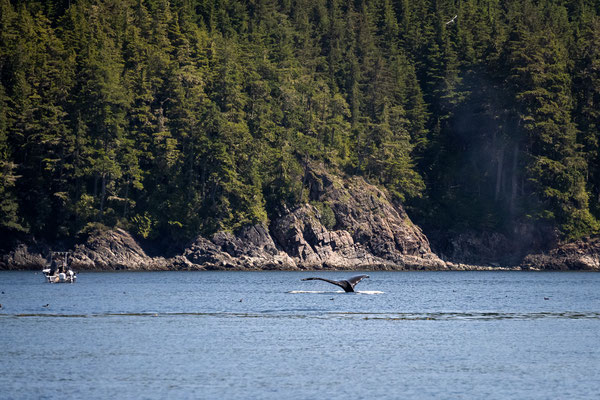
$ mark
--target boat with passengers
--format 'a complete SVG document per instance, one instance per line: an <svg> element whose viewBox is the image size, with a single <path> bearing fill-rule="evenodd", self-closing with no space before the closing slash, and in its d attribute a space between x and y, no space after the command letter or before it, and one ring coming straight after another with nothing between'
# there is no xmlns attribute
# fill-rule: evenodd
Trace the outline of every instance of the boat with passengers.
<svg viewBox="0 0 600 400"><path fill-rule="evenodd" d="M50 264L44 269L42 271L48 283L74 283L77 277L76 273L69 266L69 252L51 252Z"/></svg>

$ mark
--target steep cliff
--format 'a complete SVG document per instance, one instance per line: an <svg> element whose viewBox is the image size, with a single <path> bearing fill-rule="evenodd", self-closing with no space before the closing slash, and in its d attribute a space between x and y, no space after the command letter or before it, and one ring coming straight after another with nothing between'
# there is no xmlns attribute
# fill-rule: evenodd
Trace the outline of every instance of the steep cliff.
<svg viewBox="0 0 600 400"><path fill-rule="evenodd" d="M220 232L209 238L198 237L185 251L184 255L191 263L217 269L237 268L268 269L320 269L324 268L341 269L369 269L373 268L396 269L445 269L445 263L432 253L427 239L420 229L413 224L400 206L393 205L383 191L359 178L339 178L318 167L312 167L307 174L307 184L311 204L304 204L293 210L286 210L272 220L269 227L259 225L246 227L236 234Z"/></svg>

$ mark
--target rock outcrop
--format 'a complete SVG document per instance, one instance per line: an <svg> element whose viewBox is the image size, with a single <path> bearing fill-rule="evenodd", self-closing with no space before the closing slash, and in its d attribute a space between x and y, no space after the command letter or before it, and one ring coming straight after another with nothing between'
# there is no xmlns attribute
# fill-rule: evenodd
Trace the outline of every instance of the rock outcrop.
<svg viewBox="0 0 600 400"><path fill-rule="evenodd" d="M272 222L271 231L273 236L279 245L294 261L300 268L311 269L331 268L342 269L356 269L385 264L385 260L375 257L367 251L363 245L356 243L349 232L344 230L328 230L320 223L318 210L312 205L304 205Z"/></svg>
<svg viewBox="0 0 600 400"><path fill-rule="evenodd" d="M524 269L547 270L579 270L600 271L600 237L596 236L561 245L550 251L526 256L520 265Z"/></svg>
<svg viewBox="0 0 600 400"><path fill-rule="evenodd" d="M550 226L545 226L539 223L535 224L520 223L522 224L513 224L513 231L502 233L490 231L464 231L459 233L438 231L428 232L428 236L432 243L432 250L448 263L459 263L498 266L518 266L525 256L532 253L541 253L558 246L559 233Z"/></svg>
<svg viewBox="0 0 600 400"><path fill-rule="evenodd" d="M38 246L34 244L18 243L15 247L0 257L0 269L6 270L37 269L42 269L46 264L46 256L50 250L45 246Z"/></svg>
<svg viewBox="0 0 600 400"><path fill-rule="evenodd" d="M168 270L169 264L164 258L160 257L153 258L148 256L132 236L127 232L118 228L114 230L103 230L97 229L90 233L87 239L84 243L76 245L70 255L71 267L76 270L119 270L123 269L136 270Z"/></svg>
<svg viewBox="0 0 600 400"><path fill-rule="evenodd" d="M266 228L261 225L252 225L243 228L235 235L229 232L219 232L213 235L210 240L200 236L185 249L183 256L192 264L201 268L221 270L232 269L240 270L249 269L294 269L298 266L285 252L277 248Z"/></svg>
<svg viewBox="0 0 600 400"><path fill-rule="evenodd" d="M394 205L383 191L360 177L341 179L333 176L323 170L313 169L308 174L308 183L311 199L331 208L335 217L334 231L343 236L349 234L356 247L356 251L367 264L379 264L390 267L406 269L420 268L433 269L443 269L445 265L431 250L428 240L419 227L415 226L400 205Z"/></svg>
<svg viewBox="0 0 600 400"><path fill-rule="evenodd" d="M71 266L77 270L104 270L233 269L237 270L258 269L446 269L445 263L432 253L427 239L420 229L411 222L401 206L392 204L384 192L361 178L339 178L318 167L307 169L306 183L311 204L304 204L290 211L286 209L272 219L269 227L260 224L247 226L236 232L219 232L209 237L198 237L186 246L182 253L172 258L150 257L129 233L121 229L94 229L71 250ZM20 269L39 269L46 263L50 249L32 252L22 243L4 257L3 264Z"/></svg>
<svg viewBox="0 0 600 400"><path fill-rule="evenodd" d="M308 186L313 204L305 204L292 211L287 210L272 221L268 229L261 225L249 226L236 233L219 232L210 238L199 237L185 250L184 255L191 263L213 269L416 269L444 269L446 264L431 252L427 239L420 229L413 224L401 207L392 205L383 191L359 178L339 179L323 170L314 168L308 171ZM323 216L326 210L329 214L329 220Z"/></svg>

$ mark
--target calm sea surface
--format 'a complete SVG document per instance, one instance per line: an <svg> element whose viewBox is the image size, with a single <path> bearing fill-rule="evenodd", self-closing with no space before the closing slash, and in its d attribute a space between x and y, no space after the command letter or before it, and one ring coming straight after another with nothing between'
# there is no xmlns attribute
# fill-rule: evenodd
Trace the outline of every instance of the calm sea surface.
<svg viewBox="0 0 600 400"><path fill-rule="evenodd" d="M600 273L489 272L374 272L357 286L358 293L340 293L337 287L321 281L299 281L313 275L342 280L356 274L349 272L157 272L81 273L76 284L47 284L39 272L0 272L0 399L62 398L332 399L600 399Z"/></svg>

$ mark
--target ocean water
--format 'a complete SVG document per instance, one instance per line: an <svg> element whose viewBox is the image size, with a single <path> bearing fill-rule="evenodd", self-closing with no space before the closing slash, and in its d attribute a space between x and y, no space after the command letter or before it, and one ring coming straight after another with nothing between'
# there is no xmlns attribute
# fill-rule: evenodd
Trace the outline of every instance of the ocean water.
<svg viewBox="0 0 600 400"><path fill-rule="evenodd" d="M358 293L345 293L327 282L299 280L310 275L345 280L353 272L149 272L81 273L76 284L47 284L39 272L0 272L0 399L114 398L119 399L457 399L600 399L600 274L559 272L367 272L371 277L357 284Z"/></svg>

